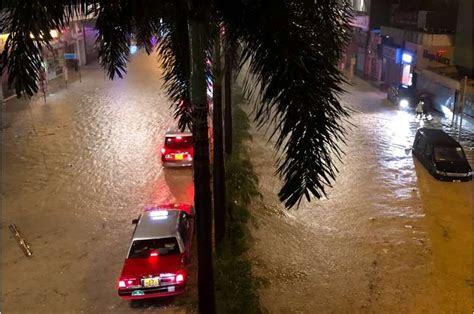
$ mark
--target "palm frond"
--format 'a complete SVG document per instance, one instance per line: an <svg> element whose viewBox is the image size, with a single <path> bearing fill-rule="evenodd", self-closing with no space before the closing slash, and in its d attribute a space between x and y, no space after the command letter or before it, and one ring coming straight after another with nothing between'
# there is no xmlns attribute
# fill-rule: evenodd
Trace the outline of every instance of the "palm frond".
<svg viewBox="0 0 474 314"><path fill-rule="evenodd" d="M23 91L26 95L31 96L38 91L38 87L39 73L43 71L42 58L42 49L51 49L50 42L52 38L49 30L64 28L69 22L70 16L69 11L65 11L63 3L58 1L33 1L6 1L3 5L1 20L3 30L9 33L4 49L1 56L1 74L6 70L8 73L8 84L14 87L18 98L22 96Z"/></svg>
<svg viewBox="0 0 474 314"><path fill-rule="evenodd" d="M127 63L130 56L129 48L130 40L130 35L132 31L132 23L131 6L130 1L122 0L115 1L101 0L97 9L97 15L96 28L98 31L99 57L100 63L107 73L111 80L117 75L121 79L126 72Z"/></svg>
<svg viewBox="0 0 474 314"><path fill-rule="evenodd" d="M156 43L154 40L158 35L160 28L160 18L166 15L163 4L164 3L151 0L136 0L131 3L132 9L131 7L132 12L130 12L133 17L133 29L138 47L144 48L147 53L151 54Z"/></svg>
<svg viewBox="0 0 474 314"><path fill-rule="evenodd" d="M172 20L164 19L159 29L160 35L158 42L158 50L163 64L165 85L168 97L171 99L175 118L178 119L178 124L181 129L188 127L191 130L192 110L189 93L190 61L187 17L183 15L181 17Z"/></svg>
<svg viewBox="0 0 474 314"><path fill-rule="evenodd" d="M336 67L341 51L348 41L348 26L349 12L347 3L338 0L298 1L280 1L268 2L264 1L223 3L221 9L231 38L238 38L242 44L242 63L248 61L254 79L253 90L260 95L261 103L257 104L255 117L257 124L261 127L270 123L275 126L276 146L280 153L278 161L277 174L283 178L284 183L279 193L279 198L289 208L300 202L304 195L309 201L311 194L319 198L325 194L325 187L330 186L337 171L332 157L340 158L342 152L338 143L344 140L344 128L341 120L348 117L348 111L340 104L338 96L343 91L339 84L345 80Z"/></svg>

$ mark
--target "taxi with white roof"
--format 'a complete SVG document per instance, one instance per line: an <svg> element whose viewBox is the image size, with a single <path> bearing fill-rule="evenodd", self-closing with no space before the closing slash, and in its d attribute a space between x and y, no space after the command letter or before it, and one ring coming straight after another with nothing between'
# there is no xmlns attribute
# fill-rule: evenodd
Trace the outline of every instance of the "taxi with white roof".
<svg viewBox="0 0 474 314"><path fill-rule="evenodd" d="M136 225L128 252L118 283L118 293L121 298L129 300L138 299L166 297L181 294L185 291L188 278L186 267L190 260L194 229L194 209L191 205L183 204L168 204L147 209L139 218L132 221Z"/></svg>

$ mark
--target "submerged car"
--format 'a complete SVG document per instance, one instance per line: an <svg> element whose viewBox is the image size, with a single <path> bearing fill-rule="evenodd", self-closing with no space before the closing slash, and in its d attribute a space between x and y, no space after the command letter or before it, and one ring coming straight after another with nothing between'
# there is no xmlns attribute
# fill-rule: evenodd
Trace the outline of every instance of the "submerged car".
<svg viewBox="0 0 474 314"><path fill-rule="evenodd" d="M388 88L387 94L387 98L402 109L410 108L414 108L417 104L418 98L415 88L402 84L397 85L393 85Z"/></svg>
<svg viewBox="0 0 474 314"><path fill-rule="evenodd" d="M436 129L420 128L417 132L413 146L412 152L417 158L436 179L446 181L467 181L472 180L473 176L472 169L467 160L462 147L459 143L443 131Z"/></svg>
<svg viewBox="0 0 474 314"><path fill-rule="evenodd" d="M185 290L188 279L188 273L185 266L190 262L194 228L194 210L191 205L183 204L170 204L148 209L137 219L132 220L136 225L128 252L118 283L118 293L120 297L127 300L166 297L182 294Z"/></svg>
<svg viewBox="0 0 474 314"><path fill-rule="evenodd" d="M178 130L171 130L166 133L164 145L161 149L161 159L163 166L168 167L188 167L192 166L193 162L193 138L191 132L182 132Z"/></svg>

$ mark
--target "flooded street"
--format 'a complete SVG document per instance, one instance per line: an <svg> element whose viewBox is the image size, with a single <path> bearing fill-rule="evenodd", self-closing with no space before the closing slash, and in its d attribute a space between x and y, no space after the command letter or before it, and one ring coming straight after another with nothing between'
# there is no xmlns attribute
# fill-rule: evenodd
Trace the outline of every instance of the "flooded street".
<svg viewBox="0 0 474 314"><path fill-rule="evenodd" d="M138 55L133 57L126 79L104 80L104 73L96 66L82 68L83 82L75 82L49 96L46 104L42 98L35 98L29 103L23 100L12 100L7 102L2 111L1 244L1 296L2 312L13 313L47 312L52 313L79 312L121 312L130 310L129 302L123 301L117 295L117 282L134 227L131 222L145 207L171 201L193 202L192 170L162 170L159 154L166 129L173 125L168 102L162 89L161 70L155 56ZM196 289L190 288L185 296L164 307L159 304L137 304L143 308L166 308L169 313L184 312L195 303ZM34 256L26 259L7 227L13 223L17 225L31 245Z"/></svg>
<svg viewBox="0 0 474 314"><path fill-rule="evenodd" d="M420 122L415 120L413 113L399 110L385 99L386 95L355 77L354 86L346 86L348 93L343 96L344 104L355 111L351 118L345 151L344 164L337 165L340 171L333 188L328 189L328 198L302 204L298 210L285 211L276 196L280 186L271 163L275 157L261 131L253 130L252 154L255 167L261 180L260 186L264 201L256 205L253 211L255 218L253 233L256 243L250 255L257 260L256 273L269 281L261 291L262 304L271 313L471 313L473 304L472 285L472 269L474 182L464 183L441 182L434 179L412 155L410 149ZM463 132L460 138L472 166L474 158L473 133ZM436 117L427 127L447 127L448 121Z"/></svg>
<svg viewBox="0 0 474 314"><path fill-rule="evenodd" d="M163 170L159 156L166 129L174 125L168 101L162 89L161 70L156 58L138 54L132 58L128 76L110 82L96 66L83 67L83 82L75 82L49 96L46 103L36 96L32 101L10 100L2 109L2 132L0 304L3 313L114 313L137 312L188 313L197 309L194 275L185 295L169 303L147 302L131 305L117 296L117 282L133 230L132 220L148 206L175 201L192 203L194 193L191 170ZM333 188L327 190L329 198L301 204L298 210L286 211L276 198L281 184L274 174L274 155L261 131L253 130L252 161L260 178L260 190L265 198L253 207L252 233L254 244L249 253L256 264L254 273L266 279L267 284L260 290L262 305L271 313L472 313L472 270L474 183L437 182L411 154L410 148L420 122L415 120L413 113L399 110L385 99L385 95L364 82L355 78L354 86L346 86L348 93L343 96L344 105L354 110L344 150L346 154ZM12 222L17 225L31 245L33 257L25 257L7 228ZM474 133L463 132L458 140L464 145L470 162L474 166ZM446 127L449 121L437 118L425 126Z"/></svg>

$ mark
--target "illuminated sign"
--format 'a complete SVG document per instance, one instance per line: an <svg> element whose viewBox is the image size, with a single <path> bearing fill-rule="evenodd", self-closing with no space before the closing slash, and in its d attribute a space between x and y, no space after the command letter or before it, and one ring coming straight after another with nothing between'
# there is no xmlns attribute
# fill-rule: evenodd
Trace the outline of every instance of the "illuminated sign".
<svg viewBox="0 0 474 314"><path fill-rule="evenodd" d="M425 50L424 48L422 57L431 61L435 61L446 65L450 65L450 59L443 56L443 55L445 52L446 51L442 49L438 50L437 54L430 53L426 48Z"/></svg>
<svg viewBox="0 0 474 314"><path fill-rule="evenodd" d="M413 55L409 53L403 52L402 57L402 62L409 64L411 64L413 60Z"/></svg>

